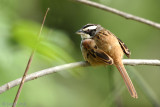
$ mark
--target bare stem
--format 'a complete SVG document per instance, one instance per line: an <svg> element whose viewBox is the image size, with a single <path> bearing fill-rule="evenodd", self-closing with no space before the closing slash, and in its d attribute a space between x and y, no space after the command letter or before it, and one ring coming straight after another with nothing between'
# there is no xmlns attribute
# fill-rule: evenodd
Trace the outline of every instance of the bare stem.
<svg viewBox="0 0 160 107"><path fill-rule="evenodd" d="M154 27L160 29L160 24L149 20L147 19L142 18L128 13L115 9L108 6L103 5L92 1L86 0L74 0L74 1L82 3L86 5L98 8L103 10L106 11L116 14L125 18L128 19L134 20L140 22Z"/></svg>
<svg viewBox="0 0 160 107"><path fill-rule="evenodd" d="M31 64L34 54L35 53L38 42L36 42L35 49L33 50L32 51L27 64L25 71L21 80L20 81L20 85L14 100L12 107L15 107L17 103L18 99L22 89L26 76ZM43 27L47 14L49 10L49 8L48 8L44 16L42 24L39 32L37 40L39 41L40 37ZM9 88L9 85L8 86Z"/></svg>
<svg viewBox="0 0 160 107"><path fill-rule="evenodd" d="M81 61L83 62L78 62L72 63L61 65L55 67L49 68L39 71L36 72L31 74L27 75L25 81L23 82L25 82L36 79L37 78L53 73L68 69L79 67L82 67L89 66L89 64L85 62ZM156 66L160 66L160 60L146 60L142 59L144 60L140 59L123 59L123 63L126 65L149 65ZM23 78L18 78L20 79L17 79L7 83L0 87L0 94L20 84L22 79Z"/></svg>

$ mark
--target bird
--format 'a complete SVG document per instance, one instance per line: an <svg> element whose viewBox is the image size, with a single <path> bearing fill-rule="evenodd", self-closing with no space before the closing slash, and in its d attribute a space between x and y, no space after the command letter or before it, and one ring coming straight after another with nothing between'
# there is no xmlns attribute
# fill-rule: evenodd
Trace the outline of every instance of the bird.
<svg viewBox="0 0 160 107"><path fill-rule="evenodd" d="M127 47L121 40L108 30L102 27L101 25L97 24L85 24L81 29L76 32L79 36L80 34L82 39L81 41L81 45L80 45L82 53L83 56L85 61L87 61L90 65L94 66L103 65L115 65L116 67L120 73L127 87L130 94L133 98L138 98L138 96L133 84L123 64L122 59L124 55L124 54L129 58L131 54L130 50Z"/></svg>

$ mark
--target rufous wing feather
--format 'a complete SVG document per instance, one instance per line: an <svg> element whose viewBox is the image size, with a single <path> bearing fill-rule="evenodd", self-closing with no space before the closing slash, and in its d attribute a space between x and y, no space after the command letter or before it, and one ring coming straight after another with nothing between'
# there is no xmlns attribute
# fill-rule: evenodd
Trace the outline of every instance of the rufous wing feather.
<svg viewBox="0 0 160 107"><path fill-rule="evenodd" d="M107 54L101 50L100 49L96 51L95 54L97 56L98 60L101 60L105 63L111 65L113 64L113 61L111 57Z"/></svg>
<svg viewBox="0 0 160 107"><path fill-rule="evenodd" d="M133 98L138 98L137 92L136 91L130 78L122 62L121 63L119 62L120 63L115 63L115 65L119 71L128 89L128 90Z"/></svg>
<svg viewBox="0 0 160 107"><path fill-rule="evenodd" d="M111 57L106 53L102 50L97 47L94 40L90 39L87 39L83 41L82 44L84 48L85 48L88 53L88 55L91 55L93 59L98 60L96 61L101 61L104 63L102 64L112 65L113 63L113 61Z"/></svg>

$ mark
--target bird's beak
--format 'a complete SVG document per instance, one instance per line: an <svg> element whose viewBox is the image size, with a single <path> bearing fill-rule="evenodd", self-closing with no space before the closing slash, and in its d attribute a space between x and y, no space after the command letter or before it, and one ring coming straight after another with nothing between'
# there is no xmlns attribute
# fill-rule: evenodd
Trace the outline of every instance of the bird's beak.
<svg viewBox="0 0 160 107"><path fill-rule="evenodd" d="M76 34L80 34L78 35L84 34L84 31L81 29L77 31Z"/></svg>

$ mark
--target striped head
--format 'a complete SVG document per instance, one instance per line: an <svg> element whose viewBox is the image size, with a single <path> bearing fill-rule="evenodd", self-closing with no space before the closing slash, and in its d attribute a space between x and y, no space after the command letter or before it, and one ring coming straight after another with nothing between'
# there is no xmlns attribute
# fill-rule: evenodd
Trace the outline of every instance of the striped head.
<svg viewBox="0 0 160 107"><path fill-rule="evenodd" d="M91 38L98 32L102 29L103 29L100 25L94 24L86 24L86 25L81 28L81 29L76 32L77 34L81 35L82 40L83 39L87 39Z"/></svg>

